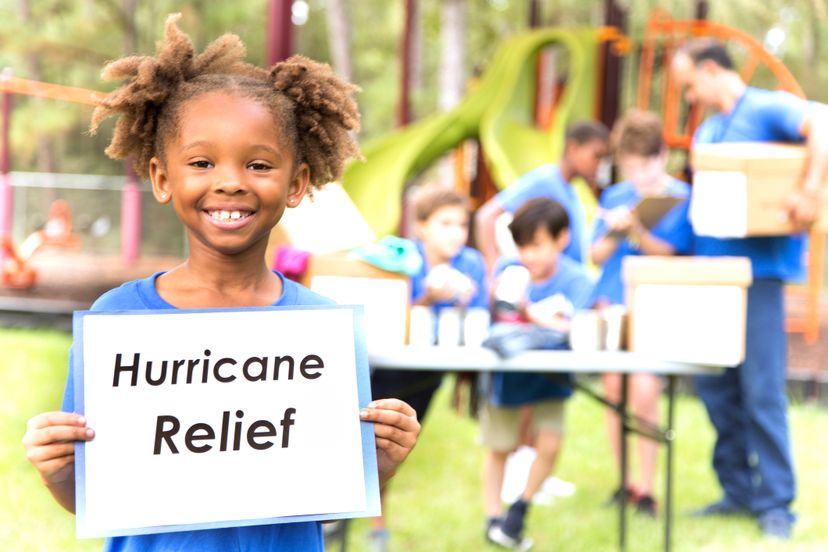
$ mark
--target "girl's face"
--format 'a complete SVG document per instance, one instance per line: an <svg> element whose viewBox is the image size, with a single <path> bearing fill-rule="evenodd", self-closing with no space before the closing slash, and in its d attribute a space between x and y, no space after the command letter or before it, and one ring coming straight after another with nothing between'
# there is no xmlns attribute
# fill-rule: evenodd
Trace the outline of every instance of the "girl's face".
<svg viewBox="0 0 828 552"><path fill-rule="evenodd" d="M177 136L166 137L164 163L154 157L150 163L150 175L156 199L162 203L172 202L178 216L187 229L191 252L199 247L224 255L235 255L246 251L254 246L265 247L271 230L281 218L285 208L297 206L308 186L309 175L307 165L294 166L294 151L282 140L270 109L255 100L223 91L203 93L181 106Z"/></svg>
<svg viewBox="0 0 828 552"><path fill-rule="evenodd" d="M416 226L417 235L422 241L427 250L431 251L445 261L452 259L465 245L468 239L469 221L469 215L465 207L454 205L447 205L437 209L424 221L418 222Z"/></svg>

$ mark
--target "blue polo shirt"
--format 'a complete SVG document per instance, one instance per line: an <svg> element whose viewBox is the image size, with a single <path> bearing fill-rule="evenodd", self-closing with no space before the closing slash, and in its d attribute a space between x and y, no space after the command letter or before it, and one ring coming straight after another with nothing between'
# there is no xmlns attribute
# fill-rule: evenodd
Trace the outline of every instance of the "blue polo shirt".
<svg viewBox="0 0 828 552"><path fill-rule="evenodd" d="M785 91L771 91L749 87L728 114L718 113L705 120L695 133L694 144L750 141L800 143L804 141L800 131L807 114L808 102ZM799 281L805 279L804 258L806 241L805 234L790 236L756 237L737 239L723 239L700 236L695 237L694 254L704 256L745 256L751 259L754 278L772 278L790 281Z"/></svg>
<svg viewBox="0 0 828 552"><path fill-rule="evenodd" d="M290 523L235 527L106 538L104 550L108 552L157 552L180 551L221 552L264 551L323 552L324 546L321 525L316 522ZM129 282L104 294L91 307L91 311L102 311L175 309L156 292L155 281L161 272L144 279ZM329 304L333 302L276 273L282 281L283 292L274 304L284 306ZM69 373L61 410L72 413L75 408L73 366L70 349Z"/></svg>
<svg viewBox="0 0 828 552"><path fill-rule="evenodd" d="M614 252L603 265L601 275L595 287L594 294L595 300L603 300L613 304L625 304L625 299L622 278L622 265L624 257L632 255L641 255L641 249L623 237ZM676 206L659 221L650 231L655 237L669 243L680 252L689 248L690 229L687 217L687 201ZM599 209L608 210L624 206L631 209L642 199L632 182L620 182L606 189L600 198ZM687 198L691 189L686 183L676 179L670 179L664 194L674 197ZM606 236L609 230L607 222L599 216L595 221L592 237L593 243ZM679 244L680 239L684 242Z"/></svg>
<svg viewBox="0 0 828 552"><path fill-rule="evenodd" d="M570 386L554 382L542 374L535 373L493 372L491 378L491 391L489 397L490 402L496 406L515 407L534 402L553 399L565 399L573 393ZM559 258L556 271L547 281L536 283L531 283L528 292L528 299L531 304L561 294L578 310L590 307L593 290L593 282L583 265L563 255Z"/></svg>
<svg viewBox="0 0 828 552"><path fill-rule="evenodd" d="M497 198L504 211L514 214L517 209L527 201L538 198L548 198L559 202L565 208L570 220L570 231L571 239L569 245L565 248L564 253L581 264L586 261L587 240L586 215L574 189L562 176L559 169L556 165L548 164L543 165L524 174L513 184L498 193Z"/></svg>
<svg viewBox="0 0 828 552"><path fill-rule="evenodd" d="M471 279L475 285L475 292L467 306L474 307L488 308L488 295L486 279L486 267L482 256L479 251L469 247L463 247L447 264ZM432 267L428 266L422 241L415 241L416 246L423 260L420 270L411 277L411 295L412 303L421 298L426 292L425 280ZM451 302L439 302L432 305L436 313L443 308L455 305Z"/></svg>

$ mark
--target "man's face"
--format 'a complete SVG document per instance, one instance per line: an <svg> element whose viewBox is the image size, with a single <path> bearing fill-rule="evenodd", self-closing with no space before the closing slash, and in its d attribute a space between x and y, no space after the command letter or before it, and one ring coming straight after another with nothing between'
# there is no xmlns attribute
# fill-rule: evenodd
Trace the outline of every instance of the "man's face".
<svg viewBox="0 0 828 552"><path fill-rule="evenodd" d="M671 74L679 91L683 91L686 101L691 104L698 104L705 108L719 109L721 95L718 84L718 76L721 69L713 62L708 59L696 65L687 54L679 53L673 59L671 66Z"/></svg>

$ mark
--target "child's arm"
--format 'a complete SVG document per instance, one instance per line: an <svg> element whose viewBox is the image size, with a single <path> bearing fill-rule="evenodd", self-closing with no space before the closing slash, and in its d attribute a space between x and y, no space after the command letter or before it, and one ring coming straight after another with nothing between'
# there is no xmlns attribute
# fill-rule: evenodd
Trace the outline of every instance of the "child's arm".
<svg viewBox="0 0 828 552"><path fill-rule="evenodd" d="M642 254L647 255L653 255L670 256L675 254L676 250L671 244L657 237L645 227L635 217L629 235L629 239L637 245Z"/></svg>
<svg viewBox="0 0 828 552"><path fill-rule="evenodd" d="M367 408L361 410L360 416L363 421L373 421L376 440L378 469L380 486L384 486L394 474L398 466L404 461L415 445L420 429L420 425L416 418L416 413L410 405L398 399L382 399L371 402Z"/></svg>
<svg viewBox="0 0 828 552"><path fill-rule="evenodd" d="M622 206L611 209L602 209L598 215L600 218L600 225L596 224L596 232L603 229L603 235L594 240L590 250L592 262L599 266L605 264L610 257L615 253L621 241L630 230L634 223L631 211L626 206Z"/></svg>
<svg viewBox="0 0 828 552"><path fill-rule="evenodd" d="M23 438L23 444L26 449L28 459L38 471L43 482L60 505L70 512L75 513L75 494L74 453L75 441L91 441L94 436L94 431L86 426L86 419L77 414L62 412L48 412L36 416L29 420L26 433Z"/></svg>

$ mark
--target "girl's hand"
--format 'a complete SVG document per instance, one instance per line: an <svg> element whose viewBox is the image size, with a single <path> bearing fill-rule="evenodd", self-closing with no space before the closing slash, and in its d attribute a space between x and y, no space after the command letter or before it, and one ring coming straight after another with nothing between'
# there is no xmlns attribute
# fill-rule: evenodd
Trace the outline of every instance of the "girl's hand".
<svg viewBox="0 0 828 552"><path fill-rule="evenodd" d="M78 414L62 412L50 412L37 415L29 420L23 442L29 460L38 471L43 482L49 487L71 481L74 477L74 449L76 441L91 441L94 437L94 431L86 426L86 419Z"/></svg>
<svg viewBox="0 0 828 552"><path fill-rule="evenodd" d="M420 425L416 417L416 413L410 405L398 399L381 399L372 402L365 408L360 411L360 418L364 421L373 422L376 440L378 469L381 487L393 476L398 466L407 458L415 445L420 431Z"/></svg>

